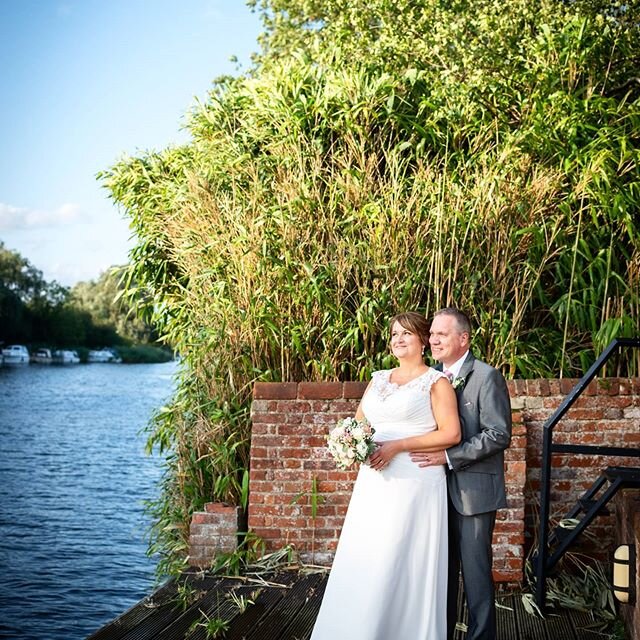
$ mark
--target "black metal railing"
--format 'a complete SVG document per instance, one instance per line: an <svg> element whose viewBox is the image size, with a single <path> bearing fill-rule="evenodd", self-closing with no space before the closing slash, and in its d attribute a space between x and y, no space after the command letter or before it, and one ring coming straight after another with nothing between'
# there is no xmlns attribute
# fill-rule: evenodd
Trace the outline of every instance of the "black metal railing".
<svg viewBox="0 0 640 640"><path fill-rule="evenodd" d="M553 444L553 430L604 365L622 347L640 348L640 338L619 338L613 340L567 396L543 427L543 442L541 467L540 512L538 547L534 557L534 566L536 578L536 602L540 608L544 609L547 576L572 543L603 508L621 486L635 486L636 479L640 486L640 468L629 469L617 467L609 467L580 500L567 517L574 517L582 510L584 515L579 525L562 536L556 533L550 534L549 529L551 474L551 459L553 454L568 454L640 457L640 449L636 448L557 444ZM612 483L602 496L596 499L595 494L607 481ZM556 548L550 555L549 542L559 542Z"/></svg>

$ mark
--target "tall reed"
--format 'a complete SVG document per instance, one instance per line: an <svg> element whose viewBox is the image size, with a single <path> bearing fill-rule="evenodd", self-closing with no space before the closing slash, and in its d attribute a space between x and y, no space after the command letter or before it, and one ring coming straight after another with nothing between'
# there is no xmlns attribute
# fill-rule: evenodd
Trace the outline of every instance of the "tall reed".
<svg viewBox="0 0 640 640"><path fill-rule="evenodd" d="M548 28L507 38L505 25L524 20L520 3L510 0L499 11L460 16L477 27L470 53L442 50L442 41L434 36L429 61L422 42L417 48L423 67L396 69L397 60L343 58L339 47L330 55L316 43L317 57L303 49L265 60L249 75L221 80L191 114L192 143L120 162L100 177L129 217L138 239L125 280L130 296L183 358L177 397L156 415L148 443L168 455L162 497L149 506L156 520L151 550L165 554L159 569L169 570L184 551L190 513L209 499L246 503L251 389L256 380L367 380L374 369L393 366L386 341L388 318L400 310L416 309L428 315L450 303L469 310L476 327L473 349L511 377L579 375L611 337L636 333L639 319L638 164L637 124L640 120L639 100L607 95L602 88L607 65L597 58L615 36L597 31L597 25L565 14ZM623 356L614 365L616 374L637 375L639 360ZM495 54L514 60L513 78ZM443 37L442 23L433 29Z"/></svg>

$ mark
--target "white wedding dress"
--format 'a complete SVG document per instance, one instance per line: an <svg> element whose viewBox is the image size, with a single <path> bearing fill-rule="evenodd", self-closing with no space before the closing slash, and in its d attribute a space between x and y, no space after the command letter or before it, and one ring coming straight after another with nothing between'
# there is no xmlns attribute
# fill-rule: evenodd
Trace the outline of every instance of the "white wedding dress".
<svg viewBox="0 0 640 640"><path fill-rule="evenodd" d="M383 471L375 471L365 464L361 465L342 530L323 600L310 640L444 640L446 636L447 561L448 551L447 524L447 492L444 466L421 468L411 461L408 452L396 456ZM443 375L431 368L420 376L403 385L390 382L391 370L374 372L369 390L361 402L364 414L375 429L375 441L382 441L423 434L436 428L430 401L430 386Z"/></svg>

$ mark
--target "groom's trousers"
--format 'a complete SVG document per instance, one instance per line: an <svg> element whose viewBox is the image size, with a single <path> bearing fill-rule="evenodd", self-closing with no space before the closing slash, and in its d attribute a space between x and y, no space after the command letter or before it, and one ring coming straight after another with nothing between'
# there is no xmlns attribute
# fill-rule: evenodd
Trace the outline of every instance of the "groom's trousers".
<svg viewBox="0 0 640 640"><path fill-rule="evenodd" d="M496 640L495 597L492 573L492 538L496 516L496 511L469 516L459 514L449 501L449 558L447 616L447 639L452 640L457 620L457 601L460 571L462 571L463 586L468 610L468 620L466 640Z"/></svg>

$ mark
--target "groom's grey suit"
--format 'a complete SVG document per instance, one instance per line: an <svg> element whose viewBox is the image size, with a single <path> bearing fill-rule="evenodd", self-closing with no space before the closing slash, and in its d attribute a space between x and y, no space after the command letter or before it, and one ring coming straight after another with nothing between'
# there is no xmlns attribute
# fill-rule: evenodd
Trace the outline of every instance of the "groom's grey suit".
<svg viewBox="0 0 640 640"><path fill-rule="evenodd" d="M452 638L456 620L456 606L460 566L462 569L463 581L469 614L467 640L495 640L496 632L491 543L497 509L505 507L504 451L510 444L512 423L510 401L505 379L498 370L479 360L469 353L458 375L465 382L456 389L461 426L461 443L446 450L449 466L447 478L450 503L449 516L449 564L448 635Z"/></svg>

